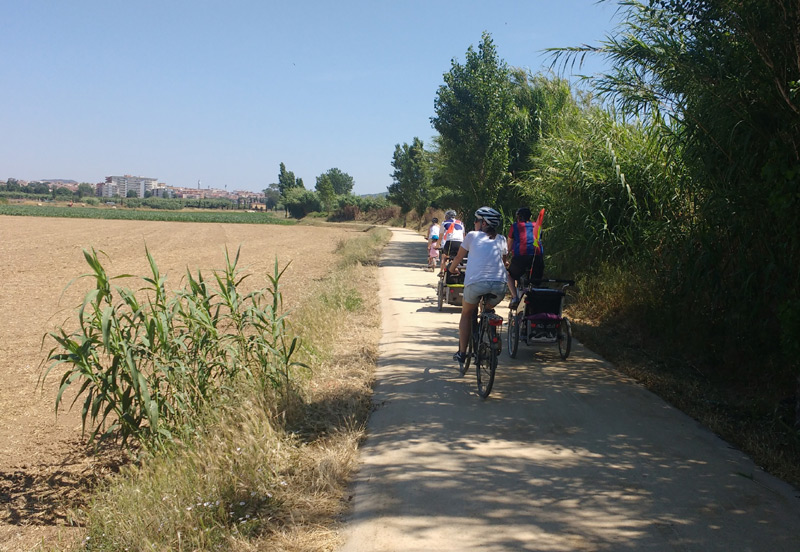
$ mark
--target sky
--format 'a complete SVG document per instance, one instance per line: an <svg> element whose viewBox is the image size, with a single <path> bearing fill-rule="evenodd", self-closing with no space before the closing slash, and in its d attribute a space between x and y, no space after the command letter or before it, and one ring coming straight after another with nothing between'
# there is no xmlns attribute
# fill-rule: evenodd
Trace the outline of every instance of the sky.
<svg viewBox="0 0 800 552"><path fill-rule="evenodd" d="M95 184L114 174L155 178L170 186L259 191L276 182L281 162L311 189L319 176L334 167L354 177L354 194L382 193L390 185L395 144L411 143L418 136L427 146L436 132L430 123L437 91L453 62L464 64L468 47L478 48L484 31L490 34L500 57L510 66L548 73L552 62L544 48L597 44L616 29L616 2L589 0L413 0L397 1L225 0L3 0L0 4L0 114L0 180L70 179ZM602 59L589 58L574 74L594 74L606 68Z"/></svg>

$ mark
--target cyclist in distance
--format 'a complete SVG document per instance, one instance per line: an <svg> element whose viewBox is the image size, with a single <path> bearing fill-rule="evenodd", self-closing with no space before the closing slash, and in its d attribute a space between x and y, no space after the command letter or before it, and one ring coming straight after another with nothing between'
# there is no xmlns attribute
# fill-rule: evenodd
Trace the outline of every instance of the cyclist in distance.
<svg viewBox="0 0 800 552"><path fill-rule="evenodd" d="M443 256L440 262L441 266L440 275L443 274L446 269L447 260L455 257L464 238L464 226L462 222L456 218L458 214L453 210L447 210L445 213L445 219L439 237L439 247Z"/></svg>
<svg viewBox="0 0 800 552"><path fill-rule="evenodd" d="M531 221L531 210L527 207L521 207L516 212L516 222L510 226L508 237L508 246L512 257L508 267L508 285L511 296L510 309L516 309L520 301L517 291L516 283L525 272L531 272L531 282L535 285L542 279L544 269L543 252L541 238L541 227L545 209L541 210L535 223Z"/></svg>
<svg viewBox="0 0 800 552"><path fill-rule="evenodd" d="M508 252L506 237L498 233L502 222L502 215L494 209L487 207L481 207L475 213L475 231L468 232L448 270L452 273L457 273L459 263L469 252L469 261L466 266L461 315L459 323L459 343L458 350L452 358L462 366L466 359L466 353L472 328L472 321L477 310L480 297L485 294L492 293L497 297L486 301L486 308L491 309L504 299L506 292L507 273L505 263Z"/></svg>
<svg viewBox="0 0 800 552"><path fill-rule="evenodd" d="M428 267L432 272L435 268L436 261L439 257L438 246L440 228L438 223L439 221L437 217L433 217L431 224L428 231L427 249Z"/></svg>

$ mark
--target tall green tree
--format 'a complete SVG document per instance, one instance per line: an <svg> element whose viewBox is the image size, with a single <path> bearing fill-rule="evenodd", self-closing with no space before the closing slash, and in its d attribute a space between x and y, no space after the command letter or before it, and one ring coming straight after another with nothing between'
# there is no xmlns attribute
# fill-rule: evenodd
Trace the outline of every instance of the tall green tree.
<svg viewBox="0 0 800 552"><path fill-rule="evenodd" d="M441 182L453 191L460 200L458 207L465 208L477 205L494 203L508 174L510 126L513 108L508 68L498 55L490 35L484 32L477 51L470 45L463 65L452 59L450 71L444 75L444 84L439 87L434 105L436 114L430 121L439 134L439 153L442 164Z"/></svg>
<svg viewBox="0 0 800 552"><path fill-rule="evenodd" d="M416 136L410 145L406 143L396 145L392 162L394 169L392 174L393 182L388 188L388 200L400 206L404 219L411 210L416 210L418 215L422 215L430 203L431 171L431 164L428 153L425 151L423 142Z"/></svg>
<svg viewBox="0 0 800 552"><path fill-rule="evenodd" d="M319 200L325 210L329 211L333 209L337 194L331 177L328 172L317 177L315 188L319 197Z"/></svg>
<svg viewBox="0 0 800 552"><path fill-rule="evenodd" d="M510 129L509 146L509 162L508 171L513 180L519 180L531 169L533 156L542 137L548 134L559 119L560 112L573 105L574 101L567 81L558 77L548 78L542 75L533 75L529 70L518 68L510 68L510 87L513 101L513 105L509 122Z"/></svg>
<svg viewBox="0 0 800 552"><path fill-rule="evenodd" d="M324 174L333 186L336 195L346 195L351 193L354 186L354 181L353 177L337 168L331 168Z"/></svg>
<svg viewBox="0 0 800 552"><path fill-rule="evenodd" d="M78 185L77 192L77 197L82 198L88 196L96 196L96 187L88 183L82 183Z"/></svg>
<svg viewBox="0 0 800 552"><path fill-rule="evenodd" d="M286 197L288 190L295 188L304 188L303 184L301 179L296 179L293 172L287 170L285 165L282 161L279 167L278 184L278 188L282 197Z"/></svg>
<svg viewBox="0 0 800 552"><path fill-rule="evenodd" d="M267 209L274 209L280 202L282 198L278 183L271 183L267 188L263 190L265 197L265 203Z"/></svg>

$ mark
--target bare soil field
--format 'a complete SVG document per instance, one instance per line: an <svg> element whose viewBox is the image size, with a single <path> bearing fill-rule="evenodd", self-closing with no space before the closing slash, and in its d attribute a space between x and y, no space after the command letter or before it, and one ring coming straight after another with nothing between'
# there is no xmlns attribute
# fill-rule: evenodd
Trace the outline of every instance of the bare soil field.
<svg viewBox="0 0 800 552"><path fill-rule="evenodd" d="M42 336L60 326L75 329L75 308L92 285L91 279L80 279L67 288L70 281L89 271L81 249L93 248L108 255L100 258L109 275L130 274L144 277L150 272L145 255L145 244L172 287L179 287L188 268L210 278L212 271L224 269L226 246L232 257L241 245L239 268L253 275L247 280L253 288L266 286L265 275L273 271L276 256L281 267L292 261L281 282L287 309L303 297L305 284L325 275L333 258L338 241L357 231L340 226L326 227L91 220L0 216L0 431L0 550L28 550L42 542L51 544L71 537L69 509L79 502L84 491L115 466L109 460L90 455L81 436L80 408L53 413L60 373L51 373L42 389L37 387L44 357L53 344ZM127 278L118 283L136 290L141 283Z"/></svg>

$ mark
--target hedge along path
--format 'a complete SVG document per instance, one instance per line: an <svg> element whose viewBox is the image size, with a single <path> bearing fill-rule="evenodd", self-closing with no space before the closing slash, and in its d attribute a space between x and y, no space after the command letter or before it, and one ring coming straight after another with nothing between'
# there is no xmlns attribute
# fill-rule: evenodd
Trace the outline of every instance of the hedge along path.
<svg viewBox="0 0 800 552"><path fill-rule="evenodd" d="M9 497L0 513L0 549L29 548L42 539L51 540L67 523L66 503L78 495L79 487L93 481L103 467L82 453L80 411L62 409L55 419L53 409L60 374L50 374L42 394L36 388L41 362L49 348L42 349L42 336L74 317L74 309L94 283L89 279L79 279L65 291L68 282L89 271L82 250L92 247L109 255L102 259L110 274L147 274L149 268L145 254L145 243L167 279L169 290L180 286L187 267L211 277L212 271L225 268L225 248L234 253L241 245L240 269L252 275L244 281L245 289L265 286L265 275L273 271L276 255L280 266L291 263L280 283L287 310L301 301L309 282L324 276L336 259L334 252L339 240L360 231L333 225L327 227L94 220L0 216L0 306L3 316L0 329L0 492ZM121 285L139 286L139 281L118 280Z"/></svg>

